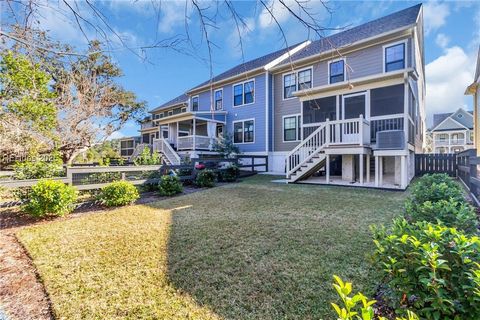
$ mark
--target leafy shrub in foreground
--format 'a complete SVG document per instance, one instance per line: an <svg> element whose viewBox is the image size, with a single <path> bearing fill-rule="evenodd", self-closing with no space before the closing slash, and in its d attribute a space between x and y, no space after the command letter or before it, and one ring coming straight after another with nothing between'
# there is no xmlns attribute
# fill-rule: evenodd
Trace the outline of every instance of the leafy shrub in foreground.
<svg viewBox="0 0 480 320"><path fill-rule="evenodd" d="M425 221L434 223L439 222L448 227L453 227L468 233L474 233L478 231L478 223L477 214L475 208L465 201L457 201L453 199L441 200L435 202L427 201L420 205L415 206L415 210L410 203L407 203L406 210L407 219L412 222L416 222Z"/></svg>
<svg viewBox="0 0 480 320"><path fill-rule="evenodd" d="M77 199L77 192L74 187L67 185L60 181L50 180L41 180L36 185L32 186L27 195L25 204L22 207L24 211L33 216L41 217L49 215L62 216L71 212L75 207L75 203Z"/></svg>
<svg viewBox="0 0 480 320"><path fill-rule="evenodd" d="M348 282L343 282L342 279L334 275L335 283L333 285L337 293L341 299L342 305L341 307L334 303L331 303L337 314L339 320L371 320L376 319L375 316L373 306L376 301L374 300L370 300L361 293L357 293L351 297L352 289L352 284ZM413 313L407 310L407 319L403 318L396 318L396 320L418 320L418 317ZM387 318L382 317L378 317L378 320L387 320Z"/></svg>
<svg viewBox="0 0 480 320"><path fill-rule="evenodd" d="M110 207L115 206L120 206L127 205L132 203L139 198L139 194L137 189L134 185L129 182L125 181L115 181L106 186L102 188L97 198L100 201L106 206Z"/></svg>
<svg viewBox="0 0 480 320"><path fill-rule="evenodd" d="M29 179L39 179L57 177L63 176L63 169L61 161L56 161L50 162L38 159L34 161L29 161L19 162L15 163L13 167L14 171L14 179L18 180Z"/></svg>
<svg viewBox="0 0 480 320"><path fill-rule="evenodd" d="M210 188L215 186L215 179L216 177L215 172L209 169L205 169L197 173L196 180L196 185L200 187L206 187Z"/></svg>
<svg viewBox="0 0 480 320"><path fill-rule="evenodd" d="M480 319L480 270L479 266L480 258L480 239L476 236L469 236L453 228L425 222L410 224L404 219L395 219L391 229L379 228L373 228L374 238L376 249L373 260L385 276L385 283L388 289L385 295L386 301L396 310L407 308L413 311L423 319Z"/></svg>
<svg viewBox="0 0 480 320"><path fill-rule="evenodd" d="M170 175L166 175L161 177L158 187L159 191L162 196L172 196L176 194L181 193L183 190L183 185L178 176Z"/></svg>

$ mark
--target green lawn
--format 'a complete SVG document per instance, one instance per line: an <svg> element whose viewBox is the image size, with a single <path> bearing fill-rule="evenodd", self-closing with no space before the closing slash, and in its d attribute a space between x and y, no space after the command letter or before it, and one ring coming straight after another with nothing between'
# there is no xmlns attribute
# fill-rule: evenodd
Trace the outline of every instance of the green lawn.
<svg viewBox="0 0 480 320"><path fill-rule="evenodd" d="M370 237L369 224L386 223L402 211L404 193L349 188L301 185L283 185L270 183L271 177L257 176L238 184L232 184L148 205L138 205L23 229L17 234L34 260L52 302L54 311L58 319L112 319L116 318L145 319L207 319L216 318L239 319L333 319L330 302L336 298L331 285L333 273L354 282L354 288L371 293L376 281L374 272L369 267L367 256L373 247Z"/></svg>

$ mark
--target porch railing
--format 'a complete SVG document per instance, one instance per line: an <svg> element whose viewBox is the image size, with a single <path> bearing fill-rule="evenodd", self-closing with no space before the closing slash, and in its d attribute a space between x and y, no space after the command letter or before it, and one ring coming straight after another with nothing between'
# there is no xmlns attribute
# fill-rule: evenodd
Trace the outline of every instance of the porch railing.
<svg viewBox="0 0 480 320"><path fill-rule="evenodd" d="M177 150L198 150L196 149L210 150L216 138L211 138L207 136L194 135L190 135L188 136L178 137L177 142Z"/></svg>
<svg viewBox="0 0 480 320"><path fill-rule="evenodd" d="M353 144L362 146L370 144L370 125L368 121L364 119L362 115L357 119L353 119L330 121L327 120L326 124L328 129L329 136L327 141L331 145L346 145Z"/></svg>
<svg viewBox="0 0 480 320"><path fill-rule="evenodd" d="M156 151L161 152L172 165L179 165L181 162L180 156L178 155L167 140L162 138L163 139L154 139L153 142L153 150Z"/></svg>

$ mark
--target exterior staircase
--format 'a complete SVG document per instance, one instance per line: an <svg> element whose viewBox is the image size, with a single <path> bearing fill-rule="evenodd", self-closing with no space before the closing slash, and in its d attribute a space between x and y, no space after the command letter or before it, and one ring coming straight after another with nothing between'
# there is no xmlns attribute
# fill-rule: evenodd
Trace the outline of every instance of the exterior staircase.
<svg viewBox="0 0 480 320"><path fill-rule="evenodd" d="M149 145L144 143L141 143L136 146L132 154L129 158L129 162L132 162L141 154L145 147L149 147Z"/></svg>
<svg viewBox="0 0 480 320"><path fill-rule="evenodd" d="M163 139L155 139L154 138L152 148L153 146L153 151L156 151L162 154L164 162L168 165L180 165L181 163L181 159L177 152L175 151L167 140L162 138Z"/></svg>
<svg viewBox="0 0 480 320"><path fill-rule="evenodd" d="M327 124L322 124L289 153L286 158L287 164L287 179L290 184L306 178L322 168L326 163L324 151L324 148L327 144L329 132Z"/></svg>

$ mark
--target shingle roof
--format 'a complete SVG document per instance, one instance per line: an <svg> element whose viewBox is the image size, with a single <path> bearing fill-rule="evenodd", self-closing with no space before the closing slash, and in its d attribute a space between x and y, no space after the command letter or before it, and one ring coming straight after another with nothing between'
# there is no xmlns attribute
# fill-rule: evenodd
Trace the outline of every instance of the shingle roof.
<svg viewBox="0 0 480 320"><path fill-rule="evenodd" d="M340 32L313 42L292 56L291 61L295 61L301 59L317 54L328 51L335 48L339 48L356 42L404 27L406 27L416 22L422 4L418 4L408 8L366 23L350 29ZM290 63L290 59L284 63Z"/></svg>
<svg viewBox="0 0 480 320"><path fill-rule="evenodd" d="M187 95L184 93L175 98L157 107L150 111L148 112L152 113L169 107L179 104L188 102L188 95Z"/></svg>
<svg viewBox="0 0 480 320"><path fill-rule="evenodd" d="M433 124L432 129L434 128L448 117L452 115L454 113L440 113L438 114L434 114L433 117Z"/></svg>
<svg viewBox="0 0 480 320"><path fill-rule="evenodd" d="M446 119L450 117L458 123L468 128L473 129L473 111L467 111L462 108L460 108L456 111L451 113L446 113L434 114L433 117L433 125L430 130L436 129L435 128ZM460 113L464 113L472 115L469 117L454 117L454 115Z"/></svg>
<svg viewBox="0 0 480 320"><path fill-rule="evenodd" d="M241 74L264 66L286 53L297 46L304 42L301 42L288 47L260 57L243 63L232 68L218 75L213 77L212 81L215 82L223 80L231 77L236 76ZM188 91L192 91L207 84L211 81L207 80L191 89Z"/></svg>

